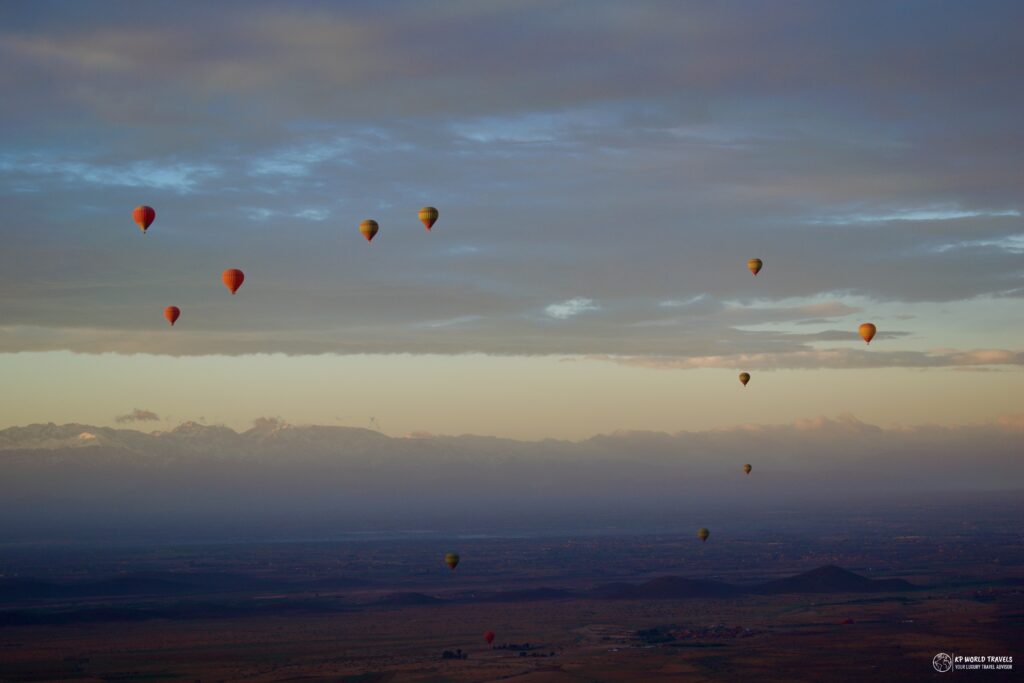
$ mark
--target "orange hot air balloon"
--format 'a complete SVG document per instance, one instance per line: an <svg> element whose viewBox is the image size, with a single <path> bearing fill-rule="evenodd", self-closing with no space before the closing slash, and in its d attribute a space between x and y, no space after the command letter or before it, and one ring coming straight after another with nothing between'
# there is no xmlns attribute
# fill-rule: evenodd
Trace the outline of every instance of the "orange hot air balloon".
<svg viewBox="0 0 1024 683"><path fill-rule="evenodd" d="M705 528L700 528L697 533L697 537L698 536L702 542L707 542L706 541L710 534L709 530Z"/></svg>
<svg viewBox="0 0 1024 683"><path fill-rule="evenodd" d="M496 635L493 631L488 631L484 633L484 638L488 645L492 644L495 639Z"/></svg>
<svg viewBox="0 0 1024 683"><path fill-rule="evenodd" d="M418 213L419 220L423 223L427 231L429 232L433 225L439 217L439 213L437 209L431 206L427 206L420 209Z"/></svg>
<svg viewBox="0 0 1024 683"><path fill-rule="evenodd" d="M450 569L454 570L459 563L460 559L459 555L454 553L447 553L444 559L445 563Z"/></svg>
<svg viewBox="0 0 1024 683"><path fill-rule="evenodd" d="M361 221L359 228L360 232L369 243L377 233L379 229L378 223L374 220L368 220Z"/></svg>
<svg viewBox="0 0 1024 683"><path fill-rule="evenodd" d="M875 325L871 323L864 323L859 326L859 333L861 337L866 343L870 344L876 333L877 329Z"/></svg>
<svg viewBox="0 0 1024 683"><path fill-rule="evenodd" d="M743 467L744 472L745 472L748 476L751 471L753 467L749 464L744 464Z"/></svg>
<svg viewBox="0 0 1024 683"><path fill-rule="evenodd" d="M751 377L749 373L745 372L739 373L739 380L743 386L746 386L750 380Z"/></svg>
<svg viewBox="0 0 1024 683"><path fill-rule="evenodd" d="M241 270L232 268L224 271L222 275L222 280L224 284L229 290L233 296L244 282L244 274Z"/></svg>
<svg viewBox="0 0 1024 683"><path fill-rule="evenodd" d="M180 309L175 306L169 306L164 309L164 316L172 327L176 321L180 316Z"/></svg>
<svg viewBox="0 0 1024 683"><path fill-rule="evenodd" d="M763 266L762 260L758 258L754 258L749 260L748 261L747 266L751 273L755 276L759 273Z"/></svg>
<svg viewBox="0 0 1024 683"><path fill-rule="evenodd" d="M155 221L156 213L153 208L146 205L139 205L133 211L133 219L138 225L141 231L145 233L150 225Z"/></svg>

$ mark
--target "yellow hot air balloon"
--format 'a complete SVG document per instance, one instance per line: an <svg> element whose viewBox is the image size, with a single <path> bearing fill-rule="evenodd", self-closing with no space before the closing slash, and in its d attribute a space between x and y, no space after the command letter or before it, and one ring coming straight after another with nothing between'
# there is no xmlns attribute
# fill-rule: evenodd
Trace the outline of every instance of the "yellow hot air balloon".
<svg viewBox="0 0 1024 683"><path fill-rule="evenodd" d="M751 273L755 276L759 273L763 266L762 260L758 258L754 258L749 260L748 261L747 266Z"/></svg>
<svg viewBox="0 0 1024 683"><path fill-rule="evenodd" d="M447 553L444 559L445 563L450 569L454 570L459 563L460 559L459 555L454 553Z"/></svg>
<svg viewBox="0 0 1024 683"><path fill-rule="evenodd" d="M859 334L864 341L869 344L874 337L877 331L877 329L875 325L871 323L864 323L859 326Z"/></svg>
<svg viewBox="0 0 1024 683"><path fill-rule="evenodd" d="M744 472L745 472L748 476L751 471L753 467L749 464L744 464L743 467Z"/></svg>
<svg viewBox="0 0 1024 683"><path fill-rule="evenodd" d="M370 242L378 232L379 228L378 223L374 220L368 219L361 222L359 229L360 233L364 236L367 241Z"/></svg>
<svg viewBox="0 0 1024 683"><path fill-rule="evenodd" d="M698 538L700 538L702 542L706 542L706 541L710 534L709 530L706 528L700 528L697 533Z"/></svg>
<svg viewBox="0 0 1024 683"><path fill-rule="evenodd" d="M433 225L439 217L439 211L434 207L428 206L420 209L418 213L419 220L423 223L427 231L430 231Z"/></svg>
<svg viewBox="0 0 1024 683"><path fill-rule="evenodd" d="M749 373L745 372L739 373L739 380L743 386L746 386L750 380L751 377Z"/></svg>

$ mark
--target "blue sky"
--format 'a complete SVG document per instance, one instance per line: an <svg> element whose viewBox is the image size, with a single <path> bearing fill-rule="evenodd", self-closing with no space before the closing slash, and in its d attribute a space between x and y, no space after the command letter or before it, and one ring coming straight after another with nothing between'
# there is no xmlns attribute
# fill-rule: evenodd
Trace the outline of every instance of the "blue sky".
<svg viewBox="0 0 1024 683"><path fill-rule="evenodd" d="M106 354L148 354L155 365L186 357L275 354L280 363L310 354L431 354L461 373L465 356L575 360L681 373L690 369L849 372L869 367L946 372L955 388L960 369L1020 373L1024 311L1023 45L1018 36L1024 10L1017 2L606 3L525 1L481 3L9 3L0 8L0 57L3 61L0 157L0 367L35 368L45 378L48 353ZM145 237L131 223L131 209L142 202L156 207L158 219ZM234 299L218 283L227 267L243 268L248 280ZM427 203L441 209L438 225L427 235L415 217ZM866 350L855 335L864 319L879 324L879 339ZM268 381L245 409L259 415L278 386ZM382 229L371 246L356 231L363 218L376 218ZM160 311L173 303L183 316L170 335ZM1006 404L995 392L989 401L992 416L1024 407ZM157 400L133 394L111 416ZM766 263L756 281L744 267L754 255ZM537 391L545 391L546 365L535 366ZM58 393L66 377L45 379L44 390Z"/></svg>

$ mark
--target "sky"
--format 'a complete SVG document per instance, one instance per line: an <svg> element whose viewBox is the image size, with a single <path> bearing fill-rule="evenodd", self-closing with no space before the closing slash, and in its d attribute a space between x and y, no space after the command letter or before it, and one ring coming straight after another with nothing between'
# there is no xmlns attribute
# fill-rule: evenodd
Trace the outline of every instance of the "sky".
<svg viewBox="0 0 1024 683"><path fill-rule="evenodd" d="M519 2L96 2L5 3L0 8L0 240L0 427L46 421L165 428L187 419L241 428L262 415L294 422L372 427L388 433L478 433L527 439L578 438L616 430L699 430L850 414L874 424L976 424L1024 412L1024 200L1024 77L1023 6L1017 2ZM158 219L144 236L130 220L138 203L154 206ZM241 267L247 280L234 298L219 283L222 270ZM428 234L415 217L424 204L438 207L441 219ZM855 334L868 319L880 329L869 348ZM382 226L370 245L357 232L366 217ZM168 304L183 310L173 330L161 316ZM745 268L754 256L766 264L756 279ZM754 375L744 390L735 377L740 370Z"/></svg>

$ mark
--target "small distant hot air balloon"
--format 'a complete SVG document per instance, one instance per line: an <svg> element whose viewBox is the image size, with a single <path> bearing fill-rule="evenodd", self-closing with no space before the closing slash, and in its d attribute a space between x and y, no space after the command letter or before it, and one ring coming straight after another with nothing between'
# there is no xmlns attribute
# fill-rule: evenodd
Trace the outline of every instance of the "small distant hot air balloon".
<svg viewBox="0 0 1024 683"><path fill-rule="evenodd" d="M877 329L875 325L871 323L864 323L859 326L859 334L864 341L869 344L874 337L877 331Z"/></svg>
<svg viewBox="0 0 1024 683"><path fill-rule="evenodd" d="M494 631L487 631L484 635L485 640L488 645L492 644L496 637Z"/></svg>
<svg viewBox="0 0 1024 683"><path fill-rule="evenodd" d="M133 219L138 225L141 231L145 233L150 225L155 221L156 213L153 208L146 205L139 205L133 211Z"/></svg>
<svg viewBox="0 0 1024 683"><path fill-rule="evenodd" d="M361 233L369 243L372 240L379 230L379 224L374 220L368 219L361 222L359 228L360 233Z"/></svg>
<svg viewBox="0 0 1024 683"><path fill-rule="evenodd" d="M439 211L434 207L428 206L420 209L418 213L419 220L423 223L427 231L430 231L433 225L439 217Z"/></svg>
<svg viewBox="0 0 1024 683"><path fill-rule="evenodd" d="M164 309L164 316L170 324L172 327L180 315L180 309L175 306L169 306Z"/></svg>
<svg viewBox="0 0 1024 683"><path fill-rule="evenodd" d="M748 476L751 471L753 467L749 464L744 464L743 467L744 472L745 472Z"/></svg>
<svg viewBox="0 0 1024 683"><path fill-rule="evenodd" d="M746 386L750 380L751 377L749 373L745 372L739 373L739 380L743 386Z"/></svg>
<svg viewBox="0 0 1024 683"><path fill-rule="evenodd" d="M706 541L710 534L709 530L705 528L700 528L697 533L698 538L700 538L702 542L706 542Z"/></svg>
<svg viewBox="0 0 1024 683"><path fill-rule="evenodd" d="M224 271L222 275L222 280L224 284L229 290L233 296L243 283L244 281L244 274L241 270L232 268Z"/></svg>
<svg viewBox="0 0 1024 683"><path fill-rule="evenodd" d="M445 563L450 569L454 570L459 563L460 559L459 555L454 553L447 553L444 559Z"/></svg>
<svg viewBox="0 0 1024 683"><path fill-rule="evenodd" d="M751 273L755 276L759 273L763 266L762 260L758 258L754 258L749 260L748 261L747 266Z"/></svg>

